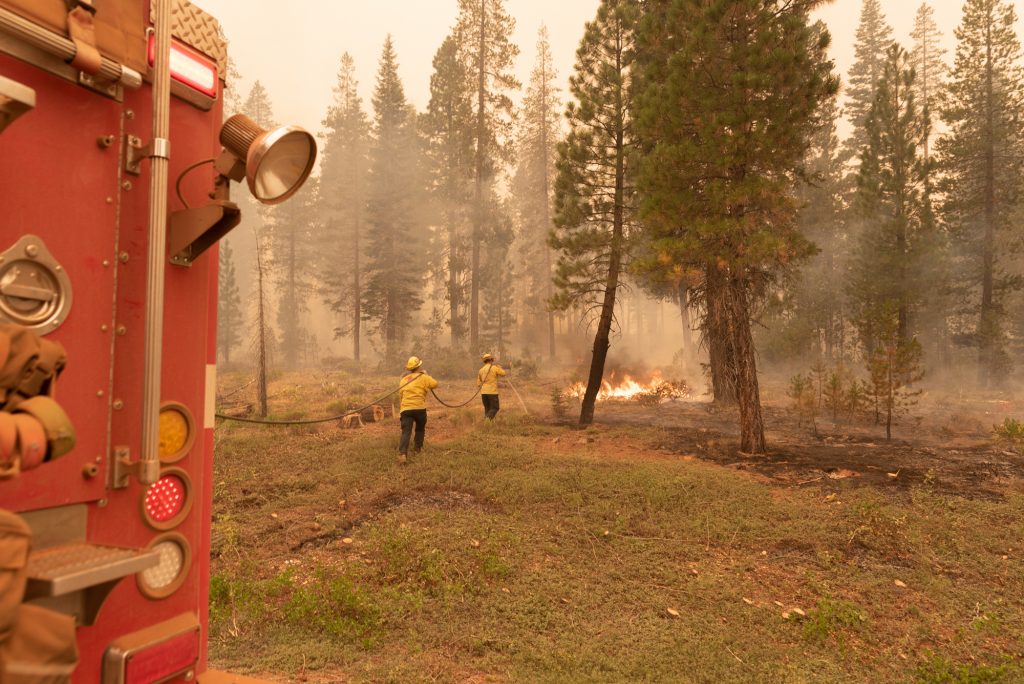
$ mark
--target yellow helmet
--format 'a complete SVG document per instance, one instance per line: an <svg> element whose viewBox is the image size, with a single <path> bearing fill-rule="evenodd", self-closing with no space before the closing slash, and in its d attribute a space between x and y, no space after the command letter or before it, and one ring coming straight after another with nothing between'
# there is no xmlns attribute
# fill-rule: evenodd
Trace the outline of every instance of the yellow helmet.
<svg viewBox="0 0 1024 684"><path fill-rule="evenodd" d="M485 362L489 360L493 361L494 360L494 356L490 353L483 353L481 357L481 361Z"/></svg>
<svg viewBox="0 0 1024 684"><path fill-rule="evenodd" d="M422 365L422 360L416 356L411 356L408 360L406 364L406 369L410 371L414 371Z"/></svg>

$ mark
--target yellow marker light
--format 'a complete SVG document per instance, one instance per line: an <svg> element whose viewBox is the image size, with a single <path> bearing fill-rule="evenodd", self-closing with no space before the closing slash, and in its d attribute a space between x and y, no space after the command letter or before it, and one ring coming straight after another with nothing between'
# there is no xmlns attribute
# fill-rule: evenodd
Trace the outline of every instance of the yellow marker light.
<svg viewBox="0 0 1024 684"><path fill-rule="evenodd" d="M194 420L190 411L182 404L175 402L167 402L160 408L159 419L159 456L162 463L174 463L184 458L192 448L195 440L196 433Z"/></svg>

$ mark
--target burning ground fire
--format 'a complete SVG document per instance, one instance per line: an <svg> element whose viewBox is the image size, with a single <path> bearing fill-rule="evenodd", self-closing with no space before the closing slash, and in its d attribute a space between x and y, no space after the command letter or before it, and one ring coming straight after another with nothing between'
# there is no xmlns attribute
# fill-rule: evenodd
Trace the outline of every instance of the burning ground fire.
<svg viewBox="0 0 1024 684"><path fill-rule="evenodd" d="M638 381L626 374L621 380L611 379L603 381L597 397L597 401L620 400L631 400L635 399L644 403L659 403L664 400L689 398L690 390L683 381L665 381L656 371L647 382ZM566 395L573 398L582 399L586 390L586 383L578 382L569 386L566 391Z"/></svg>

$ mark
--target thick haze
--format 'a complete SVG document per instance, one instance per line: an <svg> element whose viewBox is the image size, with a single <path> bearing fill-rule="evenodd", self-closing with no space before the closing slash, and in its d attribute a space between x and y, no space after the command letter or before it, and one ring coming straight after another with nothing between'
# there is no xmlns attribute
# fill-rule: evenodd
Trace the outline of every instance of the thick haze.
<svg viewBox="0 0 1024 684"><path fill-rule="evenodd" d="M316 132L330 102L341 54L347 50L354 57L364 101L368 111L378 60L386 33L392 33L400 63L400 71L408 98L421 111L428 103L432 56L454 23L457 12L457 0L401 0L358 2L351 0L302 0L280 5L280 11L255 11L255 4L234 0L193 0L220 20L230 43L230 51L242 77L237 89L244 96L257 78L269 90L279 122L296 123ZM506 0L506 7L517 22L515 39L521 48L517 69L520 80L526 82L534 61L537 29L543 24L548 27L553 56L564 83L571 71L575 52L585 22L593 17L599 0ZM862 0L838 0L819 12L833 34L833 55L844 78L853 60L853 46ZM916 0L883 0L882 5L897 40L908 46L915 12L921 3ZM951 62L954 44L953 29L960 23L962 0L932 0L936 22L944 36ZM1024 0L1016 0L1019 17L1024 7Z"/></svg>

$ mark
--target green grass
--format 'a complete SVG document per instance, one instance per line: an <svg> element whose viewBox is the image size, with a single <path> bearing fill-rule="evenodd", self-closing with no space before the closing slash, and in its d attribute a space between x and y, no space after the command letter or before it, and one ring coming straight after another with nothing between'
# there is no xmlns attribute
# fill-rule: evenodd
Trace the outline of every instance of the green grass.
<svg viewBox="0 0 1024 684"><path fill-rule="evenodd" d="M508 414L491 426L469 413L456 413L457 436L441 444L428 426L428 449L405 468L395 464L396 433L280 430L233 426L219 429L215 487L215 557L211 594L211 656L218 667L277 673L284 682L303 672L341 673L353 681L462 681L475 675L530 682L1023 682L1024 624L1024 497L1010 493L1001 502L943 496L921 489L907 497L849 488L827 501L820 490L779 488L722 467L661 456L638 460L589 453L577 443L582 433ZM650 443L655 428L595 428L596 446L614 439ZM807 616L781 617L798 606ZM431 415L433 430L445 423Z"/></svg>

